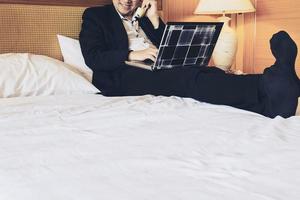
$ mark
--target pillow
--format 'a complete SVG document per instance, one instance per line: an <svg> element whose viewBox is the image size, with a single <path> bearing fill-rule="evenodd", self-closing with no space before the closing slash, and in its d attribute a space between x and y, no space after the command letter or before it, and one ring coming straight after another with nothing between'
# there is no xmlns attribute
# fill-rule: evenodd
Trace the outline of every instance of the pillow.
<svg viewBox="0 0 300 200"><path fill-rule="evenodd" d="M45 95L62 94L72 94L93 93L97 93L100 91L83 77L70 70L68 65L58 60L46 56L23 53L11 53L9 54L0 54L0 97L10 97L33 96Z"/></svg>
<svg viewBox="0 0 300 200"><path fill-rule="evenodd" d="M91 69L86 65L82 54L80 44L78 40L70 38L65 36L59 35L57 35L62 55L65 63L66 63L73 67L81 73L81 75L91 82L93 73Z"/></svg>

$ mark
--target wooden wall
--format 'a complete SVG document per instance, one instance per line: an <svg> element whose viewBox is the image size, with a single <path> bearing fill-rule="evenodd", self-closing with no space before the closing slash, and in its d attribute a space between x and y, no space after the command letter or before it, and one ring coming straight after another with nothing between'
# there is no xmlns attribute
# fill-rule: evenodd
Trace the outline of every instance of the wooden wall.
<svg viewBox="0 0 300 200"><path fill-rule="evenodd" d="M196 7L199 0L162 0L163 7L164 19L166 21L207 21L207 20L211 21L215 21L215 17L203 16L195 15L193 14L194 10Z"/></svg>
<svg viewBox="0 0 300 200"><path fill-rule="evenodd" d="M295 41L300 49L300 1L296 0L252 0L257 9L256 13L236 15L232 15L232 25L237 31L239 38L239 45L235 67L237 69L241 69L249 73L258 73L262 72L264 68L273 64L274 60L269 47L269 39L271 38L272 34L280 30L287 30ZM207 17L193 15L193 12L199 0L163 0L163 5L164 21L214 21L217 16ZM298 56L297 63L298 69L297 69L299 77L300 75L300 56Z"/></svg>
<svg viewBox="0 0 300 200"><path fill-rule="evenodd" d="M271 65L274 61L269 46L269 40L274 32L281 30L286 30L292 37L296 42L300 49L300 1L296 0L257 0L256 25L256 31L254 50L254 72L261 72L266 66ZM297 61L298 70L297 70L300 76L300 57L299 55Z"/></svg>

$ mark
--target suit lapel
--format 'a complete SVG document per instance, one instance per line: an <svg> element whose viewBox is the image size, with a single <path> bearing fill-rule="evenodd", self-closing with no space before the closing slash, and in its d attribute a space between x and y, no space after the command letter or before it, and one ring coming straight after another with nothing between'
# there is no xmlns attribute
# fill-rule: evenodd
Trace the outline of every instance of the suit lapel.
<svg viewBox="0 0 300 200"><path fill-rule="evenodd" d="M109 11L110 16L109 19L111 19L108 23L110 24L113 35L114 40L116 40L116 43L120 50L121 49L127 49L129 48L128 39L127 33L124 27L121 19L114 7L112 4L110 7L110 13Z"/></svg>

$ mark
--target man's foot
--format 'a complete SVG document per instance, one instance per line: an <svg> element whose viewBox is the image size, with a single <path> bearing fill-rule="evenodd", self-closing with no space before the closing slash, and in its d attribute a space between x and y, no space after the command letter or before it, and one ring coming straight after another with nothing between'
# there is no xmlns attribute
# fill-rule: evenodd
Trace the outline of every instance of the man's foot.
<svg viewBox="0 0 300 200"><path fill-rule="evenodd" d="M273 56L276 58L276 62L270 67L265 69L262 78L263 83L266 94L266 111L265 115L273 118L279 115L285 118L295 115L298 103L298 98L300 94L299 80L295 71L295 63L297 55L297 48L296 44L286 32L282 31L274 34L270 41L270 44Z"/></svg>

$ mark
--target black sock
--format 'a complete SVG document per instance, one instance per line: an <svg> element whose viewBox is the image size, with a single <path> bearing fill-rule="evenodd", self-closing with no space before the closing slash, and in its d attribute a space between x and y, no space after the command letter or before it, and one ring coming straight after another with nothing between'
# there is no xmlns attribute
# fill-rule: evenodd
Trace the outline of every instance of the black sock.
<svg viewBox="0 0 300 200"><path fill-rule="evenodd" d="M270 41L270 45L273 56L275 57L276 61L274 65L279 68L282 68L282 70L288 70L296 74L295 69L295 65L297 54L297 46L296 44L288 34L284 31L281 31L273 35Z"/></svg>

